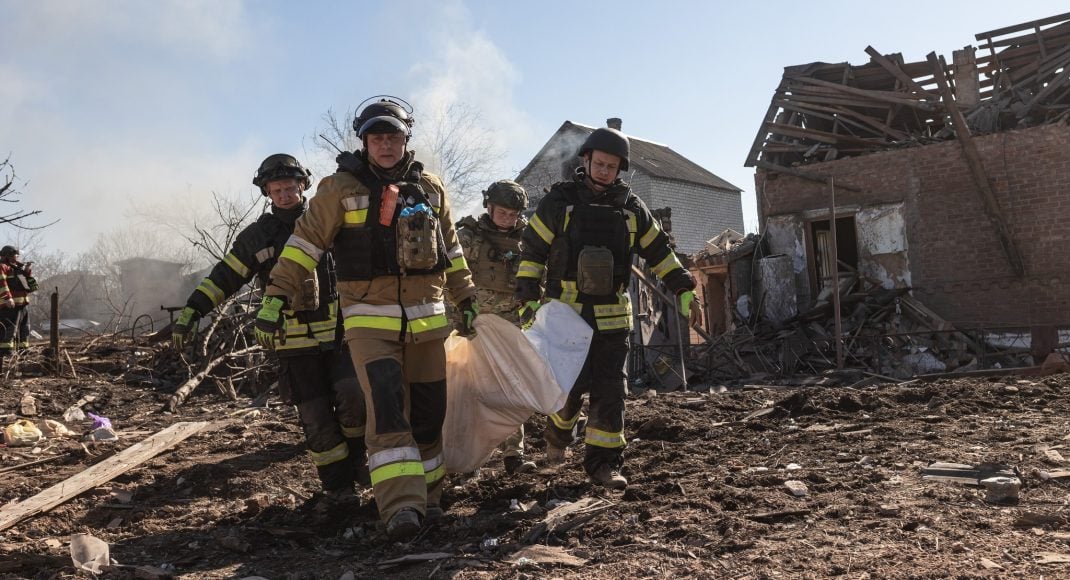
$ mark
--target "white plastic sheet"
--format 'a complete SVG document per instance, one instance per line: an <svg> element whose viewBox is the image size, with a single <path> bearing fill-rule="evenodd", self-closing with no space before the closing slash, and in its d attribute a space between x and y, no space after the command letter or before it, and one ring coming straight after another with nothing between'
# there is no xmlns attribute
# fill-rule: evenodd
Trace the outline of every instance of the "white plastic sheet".
<svg viewBox="0 0 1070 580"><path fill-rule="evenodd" d="M478 335L470 340L454 335L447 340L447 410L443 431L444 457L447 471L455 473L472 472L483 464L501 442L514 432L535 412L549 414L561 408L582 367L592 334L588 325L569 306L559 303L545 312L555 302L551 302L539 310L534 333L524 333L504 319L492 314L479 315L474 322Z"/></svg>
<svg viewBox="0 0 1070 580"><path fill-rule="evenodd" d="M586 358L593 335L593 331L589 324L569 306L561 302L554 300L542 306L537 312L535 322L524 333L544 361L548 363L564 393L557 406L550 412L557 411L564 405L565 399L577 379Z"/></svg>
<svg viewBox="0 0 1070 580"><path fill-rule="evenodd" d="M95 574L100 574L102 566L110 565L110 551L109 544L92 535L83 533L73 533L70 539L70 552L73 564L76 570L83 570Z"/></svg>

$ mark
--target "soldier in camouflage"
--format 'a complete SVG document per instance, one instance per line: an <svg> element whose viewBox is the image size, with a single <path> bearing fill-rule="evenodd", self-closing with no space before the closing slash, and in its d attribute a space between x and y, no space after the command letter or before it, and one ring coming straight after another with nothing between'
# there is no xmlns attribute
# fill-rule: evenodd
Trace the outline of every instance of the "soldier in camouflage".
<svg viewBox="0 0 1070 580"><path fill-rule="evenodd" d="M513 297L519 260L521 236L528 222L520 214L527 206L527 194L518 183L508 180L494 182L483 194L483 205L487 211L478 218L467 216L458 223L457 232L477 289L476 298L480 313L496 314L519 326L520 322ZM524 460L523 425L519 430L502 443L503 460L506 471L511 474L532 471L536 467L533 462Z"/></svg>

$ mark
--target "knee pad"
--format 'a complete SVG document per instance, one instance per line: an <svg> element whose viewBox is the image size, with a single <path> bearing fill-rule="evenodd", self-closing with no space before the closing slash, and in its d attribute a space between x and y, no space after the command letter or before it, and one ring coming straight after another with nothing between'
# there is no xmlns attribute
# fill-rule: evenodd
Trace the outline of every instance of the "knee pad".
<svg viewBox="0 0 1070 580"><path fill-rule="evenodd" d="M404 390L402 368L399 362L393 359L381 359L367 363L365 367L370 385L371 397L375 420L376 433L381 434L405 431L409 431L409 424L405 417L404 398Z"/></svg>
<svg viewBox="0 0 1070 580"><path fill-rule="evenodd" d="M439 439L446 412L446 380L442 380L426 383L411 383L411 401L412 410L411 415L413 427L413 437L418 444L428 444L433 443Z"/></svg>

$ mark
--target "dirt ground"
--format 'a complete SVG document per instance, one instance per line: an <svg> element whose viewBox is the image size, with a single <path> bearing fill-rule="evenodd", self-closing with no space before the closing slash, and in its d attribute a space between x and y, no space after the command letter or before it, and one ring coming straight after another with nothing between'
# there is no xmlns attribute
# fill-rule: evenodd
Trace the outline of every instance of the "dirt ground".
<svg viewBox="0 0 1070 580"><path fill-rule="evenodd" d="M608 492L587 482L575 451L565 467L509 477L495 455L474 480L451 475L447 487L445 517L408 544L389 542L378 522L369 492L360 508L323 510L293 409L275 404L250 411L248 395L230 401L214 388L202 387L173 414L159 412L175 382L145 380L122 370L130 359L161 356L129 344L113 351L115 364L80 370L78 379L38 376L32 364L0 385L0 415L17 413L23 393L33 393L39 405L36 420L60 419L65 409L88 394L98 397L82 408L110 418L120 437L118 443L84 444L77 439L48 439L35 447L0 447L0 475L0 505L10 507L178 421L211 421L213 426L110 481L0 532L0 578L68 578L89 576L73 567L69 548L71 533L86 532L108 543L114 565L102 575L107 578L402 578L787 578L1070 577L1070 499L1057 452L1068 437L1070 374L1033 379L1014 376L950 379L853 389L840 386L739 388L667 393L635 390L627 402L625 474L631 483L625 492ZM965 464L998 463L1018 471L1023 482L1018 503L990 504L982 487L922 479L921 468L940 461ZM528 421L529 446L535 459L542 456L541 420ZM784 483L801 481L807 495L796 497ZM31 467L16 466L51 456L57 459ZM69 426L83 433L88 421Z"/></svg>

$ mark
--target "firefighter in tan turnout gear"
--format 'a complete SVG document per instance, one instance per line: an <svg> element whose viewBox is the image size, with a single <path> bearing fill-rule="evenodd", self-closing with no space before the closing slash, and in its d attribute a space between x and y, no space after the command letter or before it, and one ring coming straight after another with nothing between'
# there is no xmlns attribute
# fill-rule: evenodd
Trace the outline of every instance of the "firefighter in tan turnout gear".
<svg viewBox="0 0 1070 580"><path fill-rule="evenodd" d="M519 326L520 322L513 297L520 258L520 240L528 221L519 214L527 208L527 193L518 183L508 180L502 180L491 184L483 194L483 205L487 211L478 218L467 216L459 222L457 232L477 290L476 299L480 313L495 313ZM536 467L535 463L524 459L524 430L522 426L500 445L505 469L509 474L533 471Z"/></svg>
<svg viewBox="0 0 1070 580"><path fill-rule="evenodd" d="M627 481L620 473L625 445L624 424L627 360L632 313L628 291L633 255L638 254L679 299L682 312L691 312L695 283L670 248L667 237L642 201L618 175L628 169L630 146L627 137L612 128L595 129L579 150L583 163L572 181L556 183L539 204L524 233L516 291L523 319L531 319L544 297L571 305L595 331L583 368L563 408L549 417L546 432L548 462L552 464L564 461L566 446L571 443L585 393L589 394L589 416L585 431L584 469L594 482L612 490L627 487ZM538 284L545 275L545 297Z"/></svg>
<svg viewBox="0 0 1070 580"><path fill-rule="evenodd" d="M365 402L348 355L342 348L338 329L336 296L331 260L323 260L313 274L306 277L300 302L294 302L296 310L276 311L286 335L286 341L273 345L279 360L279 394L282 401L296 405L310 455L330 503L355 500L354 481L367 482L364 443ZM272 203L271 211L262 215L238 234L229 252L191 294L173 327L173 345L181 351L197 333L198 321L255 277L262 288L267 285L269 274L292 231L297 218L305 212L308 202L302 193L311 187L310 172L289 154L274 154L263 160L252 181Z"/></svg>
<svg viewBox="0 0 1070 580"><path fill-rule="evenodd" d="M377 505L390 539L409 540L419 532L422 518L441 516L440 502L445 471L441 433L446 407L445 339L452 331L443 301L446 293L461 312L469 333L476 314L475 291L453 223L445 189L439 177L426 172L406 147L413 124L412 110L405 102L390 96L363 107L352 125L362 143L362 151L338 155L339 171L321 181L305 215L299 221L274 271L266 300L293 301L303 281L332 246L337 262L338 284L347 342L368 404L367 440L371 478Z"/></svg>

